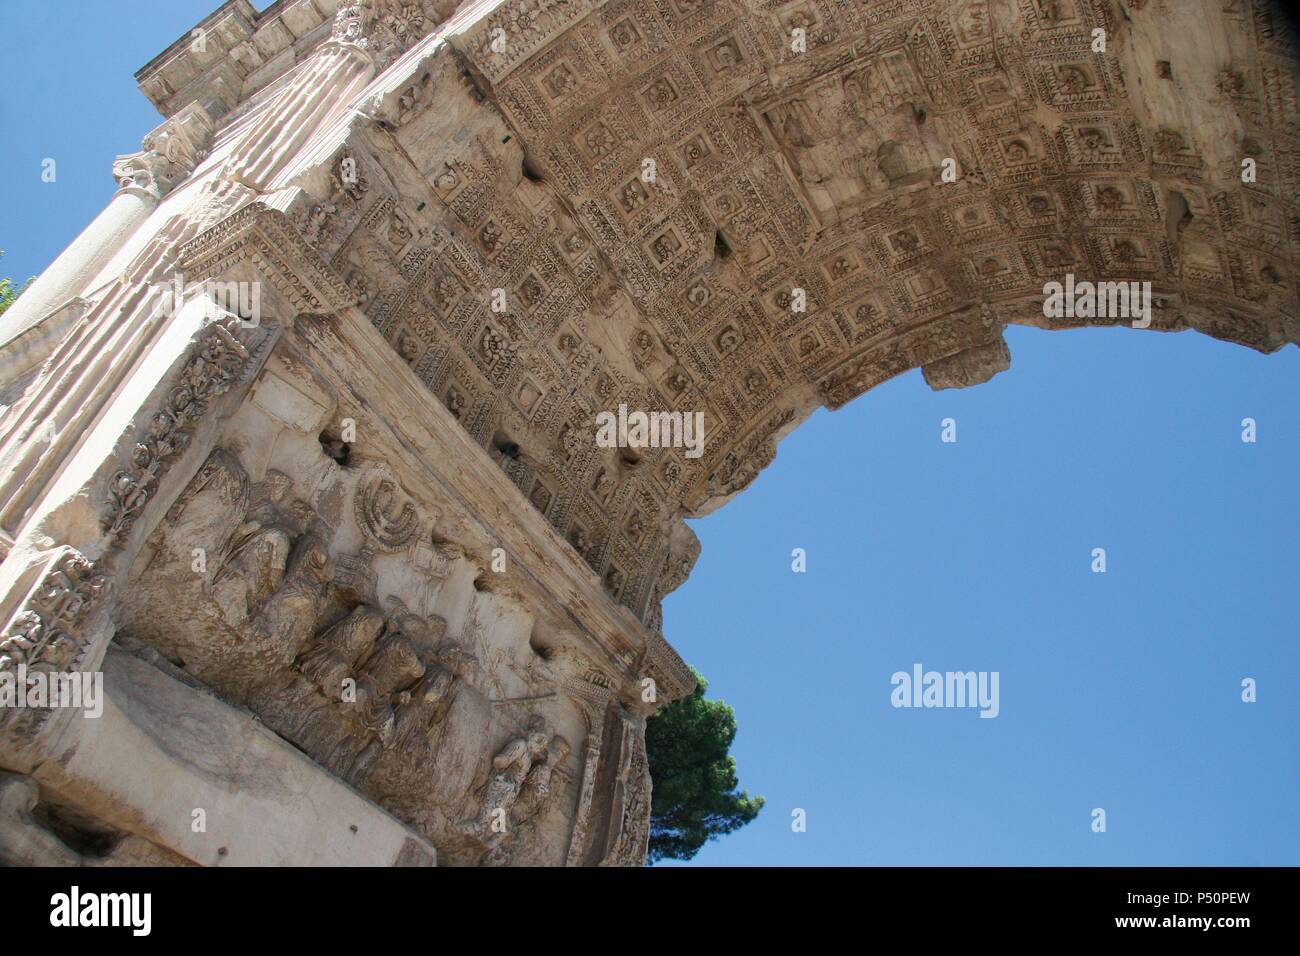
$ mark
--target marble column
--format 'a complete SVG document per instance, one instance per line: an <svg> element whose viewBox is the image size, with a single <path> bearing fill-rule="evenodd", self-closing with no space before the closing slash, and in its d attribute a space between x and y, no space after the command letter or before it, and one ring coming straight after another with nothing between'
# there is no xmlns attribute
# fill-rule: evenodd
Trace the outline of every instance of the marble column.
<svg viewBox="0 0 1300 956"><path fill-rule="evenodd" d="M131 179L121 187L106 207L13 304L3 317L0 338L7 342L36 325L69 300L79 295L158 205L160 197L155 187L142 185Z"/></svg>

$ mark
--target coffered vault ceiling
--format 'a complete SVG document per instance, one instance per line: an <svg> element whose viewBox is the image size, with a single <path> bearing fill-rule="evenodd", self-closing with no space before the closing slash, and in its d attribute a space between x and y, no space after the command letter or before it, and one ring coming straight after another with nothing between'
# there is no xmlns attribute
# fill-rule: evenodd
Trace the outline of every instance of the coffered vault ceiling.
<svg viewBox="0 0 1300 956"><path fill-rule="evenodd" d="M316 201L295 208L304 234L329 261L394 348L626 604L656 627L660 598L683 581L699 547L679 518L707 512L747 485L774 456L776 442L821 404L835 409L885 380L919 366L933 388L974 385L1007 368L1006 323L1045 327L1128 324L1129 318L1044 318L1044 284L1065 279L1150 281L1156 330L1194 329L1267 352L1297 340L1296 255L1300 135L1295 43L1272 5L1248 0L798 0L780 3L691 0L550 0L462 5L460 11L385 1L375 9L392 66L365 93L367 120L349 124L331 170L299 176ZM647 449L639 455L594 446L594 415L624 403L631 409L703 411L707 440L698 460L677 449ZM225 59L271 90L277 54L243 39ZM141 73L142 86L166 112L185 101L164 57ZM338 164L356 162L361 180L343 185ZM493 312L493 290L504 290L505 311ZM1254 181L1243 182L1244 159L1255 162Z"/></svg>

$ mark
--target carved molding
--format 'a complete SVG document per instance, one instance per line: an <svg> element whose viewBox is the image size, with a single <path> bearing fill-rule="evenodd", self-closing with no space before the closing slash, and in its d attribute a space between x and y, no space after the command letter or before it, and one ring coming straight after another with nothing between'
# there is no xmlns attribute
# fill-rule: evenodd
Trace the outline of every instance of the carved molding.
<svg viewBox="0 0 1300 956"><path fill-rule="evenodd" d="M184 275L192 281L221 274L242 262L249 262L265 276L299 313L318 314L336 311L354 304L357 295L305 241L290 219L281 212L257 202L245 207L182 246L179 257Z"/></svg>
<svg viewBox="0 0 1300 956"><path fill-rule="evenodd" d="M193 428L207 412L212 402L228 391L244 373L250 353L238 337L239 320L232 317L211 322L200 331L197 341L174 384L168 390L161 409L154 414L131 454L131 466L116 473L110 481L109 511L103 522L113 548L121 546L157 490L161 479L173 463L188 447Z"/></svg>
<svg viewBox="0 0 1300 956"><path fill-rule="evenodd" d="M0 672L17 677L20 666L27 674L38 673L50 676L75 672L91 651L92 637L85 628L93 612L103 604L111 589L111 582L98 564L70 547L63 547L53 553L39 581L0 638ZM0 732L21 741L28 741L39 733L54 712L50 708L22 709L3 707L0 711ZM26 689L19 684L19 693Z"/></svg>

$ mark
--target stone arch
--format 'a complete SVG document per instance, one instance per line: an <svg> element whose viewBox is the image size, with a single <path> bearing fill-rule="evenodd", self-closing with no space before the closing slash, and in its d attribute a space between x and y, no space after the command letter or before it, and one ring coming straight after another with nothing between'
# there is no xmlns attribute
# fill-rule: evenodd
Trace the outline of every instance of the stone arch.
<svg viewBox="0 0 1300 956"><path fill-rule="evenodd" d="M1208 28L1230 39L1232 64L1208 49L1168 49L1171 16L1191 31L1193 14L1102 3L933 3L927 20L902 12L872 29L869 50L850 43L860 23L810 8L812 45L806 55L789 52L782 18L737 3L636 5L569 19L541 20L536 35L504 57L490 50L490 30L509 20L509 4L451 41L492 110L467 125L421 115L394 134L420 168L457 169L479 184L474 212L458 189L441 193L438 214L455 226L483 224L527 250L505 268L522 277L550 267L549 291L569 295L565 332L593 359L569 394L573 419L621 403L702 410L712 427L701 459L653 453L642 470L593 495L604 462L546 461L572 508L554 517L561 529L603 527L601 574L615 567L616 592L652 620L656 576L679 555L664 536L634 546L619 533L638 498L676 516L706 513L744 487L772 457L778 440L821 404L834 408L913 367L935 388L976 385L1010 362L1000 331L1010 322L1048 328L1131 323L1130 316L1050 316L1043 309L1050 282L1150 282L1154 330L1198 330L1267 352L1298 339L1292 178L1264 147L1296 122L1281 101L1263 112L1247 104L1239 79L1283 52L1279 23L1266 40L1230 9ZM542 336L558 320L539 303L513 329L523 348L552 345ZM511 150L525 151L549 188L544 194L512 175ZM1250 146L1271 169L1252 183L1241 182L1241 160ZM652 357L627 344L639 328L658 344ZM569 352L551 366L557 383L574 371ZM955 161L957 181L942 181L939 156ZM481 241L466 248L467 258L485 257L501 262ZM469 132L479 151L443 146ZM1094 29L1107 31L1106 52L1093 50ZM543 433L553 426L535 418L517 427Z"/></svg>
<svg viewBox="0 0 1300 956"><path fill-rule="evenodd" d="M1051 298L1083 283L1151 283L1151 329L1200 331L1268 352L1300 339L1297 303L1297 47L1271 0L1176 6L1136 0L911 0L907 3L713 0L521 1L468 5L448 24L455 0L341 3L333 24L314 0L285 0L263 14L229 3L203 57L184 37L137 74L167 122L116 169L128 182L107 212L8 314L1 394L20 397L0 432L0 457L15 463L1 542L16 648L48 620L67 625L86 664L109 652L115 586L130 580L136 620L170 623L132 568L162 552L144 539L212 447L234 449L262 476L270 453L305 492L286 516L297 536L277 587L280 546L249 554L240 627L260 607L251 657L212 670L232 700L259 683L270 656L290 667L324 601L351 604L372 587L437 616L397 614L384 657L361 665L384 688L358 753L325 769L368 781L389 693L414 674L407 632L457 631L446 673L485 665L454 774L433 775L446 818L414 821L464 849L490 806L469 792L496 768L520 770L545 698L570 696L547 735L587 735L580 780L570 759L568 794L603 790L584 843L585 795L567 848L549 837L533 845L571 860L636 862L643 856L649 792L640 743L652 701L637 693L646 674L668 700L690 692L691 672L660 635L660 600L688 576L700 546L682 519L725 504L773 460L778 442L819 406L836 407L917 366L936 389L977 384L1008 365L1003 327L1130 324L1107 291L1107 311L1057 309ZM172 271L269 283L281 320L256 330L190 313L147 322L144 290ZM630 452L595 440L593 416L613 412L667 416L670 438ZM529 644L538 624L573 637L577 660L544 661ZM402 498L381 481L356 494L366 467L400 463ZM369 423L346 454L332 408L350 408ZM498 549L512 556L500 579L474 575ZM17 751L28 770L38 752L25 730ZM109 483L116 493L108 523L96 511ZM505 776L495 789L513 800L523 783ZM161 842L192 847L192 836L173 829ZM47 449L40 419L60 425ZM124 764L102 779L115 794ZM176 567L200 588L180 549Z"/></svg>
<svg viewBox="0 0 1300 956"><path fill-rule="evenodd" d="M575 549L613 597L655 628L659 602L694 551L681 517L706 513L742 490L773 457L777 442L819 406L834 408L917 366L934 388L975 385L1009 365L1001 330L1010 323L1052 328L1131 323L1131 316L1055 315L1044 305L1051 283L1150 282L1152 330L1193 329L1269 353L1300 338L1297 298L1296 45L1272 2L1249 0L1212 11L1159 9L1133 0L934 0L902 9L791 3L768 11L737 0L635 2L595 9L513 0L442 36L435 29L371 83L360 120L279 180L306 239L358 290L357 308L415 361L411 368ZM702 413L706 439L698 458L676 448L647 449L634 469L591 441L595 412L620 408ZM492 444L500 433L527 452L526 468ZM1215 35L1219 44L1172 45L1177 35ZM353 187L339 188L342 162L359 168ZM794 27L806 30L807 50L790 47Z"/></svg>

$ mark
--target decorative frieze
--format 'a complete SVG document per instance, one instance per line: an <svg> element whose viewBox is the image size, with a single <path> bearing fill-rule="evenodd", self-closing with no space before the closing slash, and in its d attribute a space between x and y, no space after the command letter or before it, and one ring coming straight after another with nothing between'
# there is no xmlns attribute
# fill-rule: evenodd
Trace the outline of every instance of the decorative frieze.
<svg viewBox="0 0 1300 956"><path fill-rule="evenodd" d="M112 585L100 566L74 549L63 547L53 553L33 590L0 636L0 682L6 694L27 696L28 682L39 680L47 685L78 670L90 650L94 636L87 628L93 614L105 605ZM17 706L15 695L0 708L0 733L12 738L9 742L30 740L42 729L54 711L48 706Z"/></svg>
<svg viewBox="0 0 1300 956"><path fill-rule="evenodd" d="M130 533L140 515L158 489L159 482L171 463L188 448L193 427L207 412L212 402L225 393L242 375L249 353L238 337L240 319L229 317L211 322L200 332L196 346L164 398L163 407L151 417L143 435L131 451L131 466L115 473L110 484L109 511L105 518L105 527L114 547L120 545Z"/></svg>

